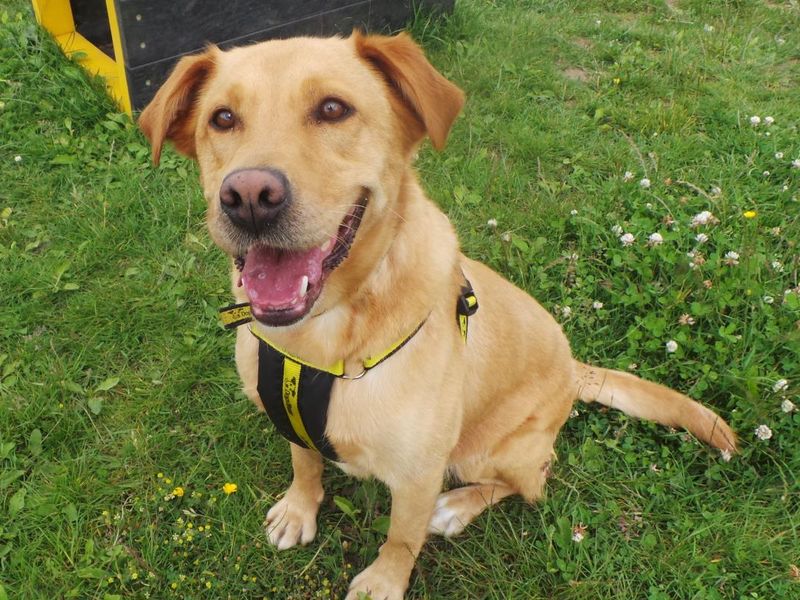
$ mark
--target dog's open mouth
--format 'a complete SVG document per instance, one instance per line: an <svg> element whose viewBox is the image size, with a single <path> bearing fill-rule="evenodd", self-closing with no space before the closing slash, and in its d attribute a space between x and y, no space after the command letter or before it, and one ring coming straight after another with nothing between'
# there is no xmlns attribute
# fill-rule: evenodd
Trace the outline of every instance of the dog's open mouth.
<svg viewBox="0 0 800 600"><path fill-rule="evenodd" d="M250 301L252 316L262 323L271 326L287 326L303 318L310 310L321 292L325 280L329 274L345 260L353 243L367 204L367 197L365 196L355 204L342 221L335 235L319 246L304 250L290 250L271 247L259 242L252 245L247 252L241 272L241 282Z"/></svg>

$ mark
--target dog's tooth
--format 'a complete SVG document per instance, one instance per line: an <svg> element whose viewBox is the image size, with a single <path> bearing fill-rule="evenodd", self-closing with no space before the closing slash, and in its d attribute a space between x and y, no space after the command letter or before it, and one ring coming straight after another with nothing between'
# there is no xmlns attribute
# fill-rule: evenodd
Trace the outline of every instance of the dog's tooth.
<svg viewBox="0 0 800 600"><path fill-rule="evenodd" d="M330 248L332 243L330 239L321 245L320 250L323 252L327 252Z"/></svg>
<svg viewBox="0 0 800 600"><path fill-rule="evenodd" d="M301 280L299 290L299 295L301 298L305 297L308 289L309 277L306 275L304 275Z"/></svg>

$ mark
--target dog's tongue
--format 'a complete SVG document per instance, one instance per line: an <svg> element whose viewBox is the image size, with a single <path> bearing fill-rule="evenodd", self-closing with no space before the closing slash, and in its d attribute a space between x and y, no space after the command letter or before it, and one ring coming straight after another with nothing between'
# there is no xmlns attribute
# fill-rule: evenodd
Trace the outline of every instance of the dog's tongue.
<svg viewBox="0 0 800 600"><path fill-rule="evenodd" d="M257 245L248 250L242 274L242 283L252 306L260 311L279 310L293 307L301 303L305 297L308 288L319 284L322 274L322 262L326 255L319 247L303 251L289 251Z"/></svg>

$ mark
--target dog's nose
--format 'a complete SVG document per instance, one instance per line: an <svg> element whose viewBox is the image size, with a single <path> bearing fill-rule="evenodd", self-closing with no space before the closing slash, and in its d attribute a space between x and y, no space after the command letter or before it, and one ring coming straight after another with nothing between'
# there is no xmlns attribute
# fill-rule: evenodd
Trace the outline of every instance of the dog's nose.
<svg viewBox="0 0 800 600"><path fill-rule="evenodd" d="M266 225L275 220L291 201L290 187L286 176L278 170L269 168L253 168L234 171L226 176L222 183L220 190L221 209L231 220L236 225L255 233L260 232Z"/></svg>

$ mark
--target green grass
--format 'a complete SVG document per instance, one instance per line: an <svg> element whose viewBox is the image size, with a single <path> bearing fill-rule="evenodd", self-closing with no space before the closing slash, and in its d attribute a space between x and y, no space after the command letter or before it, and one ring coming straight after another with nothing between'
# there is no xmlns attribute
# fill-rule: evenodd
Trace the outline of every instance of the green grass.
<svg viewBox="0 0 800 600"><path fill-rule="evenodd" d="M742 454L728 464L686 435L581 405L562 433L548 498L533 508L513 499L490 511L456 540L428 542L412 576L410 598L608 598L631 599L800 598L800 582L791 565L800 565L800 414L781 411L783 398L800 403L800 298L798 282L800 170L790 163L800 157L800 13L795 2L717 1L458 1L455 15L444 23L419 18L412 28L438 67L467 91L469 100L445 153L422 150L418 166L426 187L456 223L466 253L495 267L559 315L578 358L637 372L691 394L722 413L741 435ZM278 553L267 545L261 524L267 509L290 481L288 449L239 391L232 358L232 336L216 324L215 309L229 301L227 262L207 238L195 167L170 151L155 170L141 134L33 23L27 3L13 0L0 10L0 460L0 598L311 598L341 596L350 578L375 558L390 506L380 483L355 481L328 467L317 540L309 547ZM710 210L720 222L692 229L691 218ZM752 432L761 423L771 427L773 438L759 441ZM615 225L636 236L633 246L622 246ZM774 124L751 126L751 115L774 116ZM572 530L584 524L586 539L573 543ZM646 239L658 231L664 244L650 248ZM738 265L724 264L729 251L739 253ZM236 494L222 493L225 482L238 483ZM772 391L779 379L788 379L788 389ZM664 350L669 339L679 343L675 354ZM692 269L687 251L701 251ZM169 498L177 485L185 495Z"/></svg>

